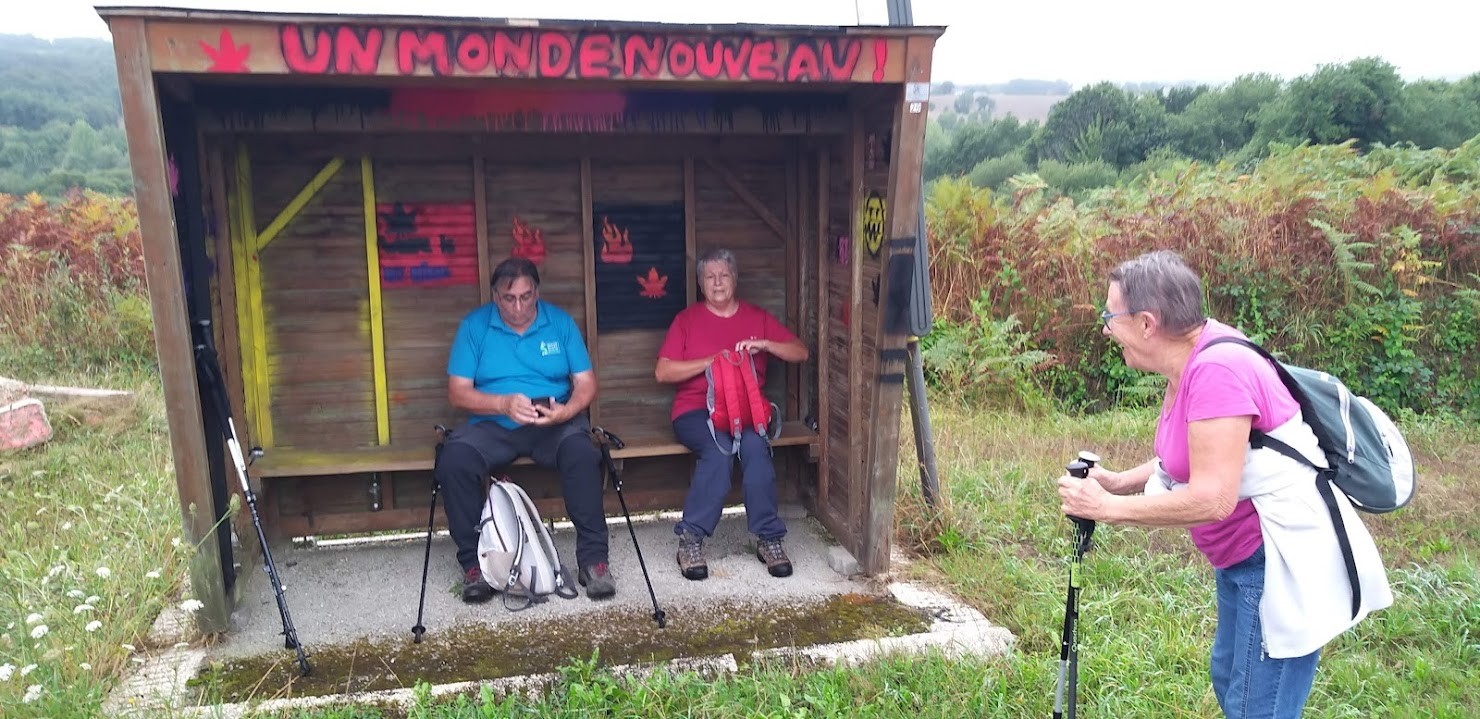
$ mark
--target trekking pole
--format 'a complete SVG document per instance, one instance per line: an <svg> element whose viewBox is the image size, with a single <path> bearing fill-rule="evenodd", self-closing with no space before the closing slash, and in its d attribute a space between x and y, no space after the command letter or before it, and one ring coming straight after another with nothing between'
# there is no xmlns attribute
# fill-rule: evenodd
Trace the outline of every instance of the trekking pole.
<svg viewBox="0 0 1480 719"><path fill-rule="evenodd" d="M1077 628L1078 620L1078 600L1081 587L1082 558L1089 551L1096 524L1093 520L1068 515L1075 528L1075 548L1070 567L1070 578L1066 602L1061 642L1060 663L1053 715L1053 719L1075 719L1077 712L1078 646ZM1097 455L1087 451L1079 453L1079 458L1066 466L1068 473L1076 478L1087 479L1090 468L1101 460ZM1068 711L1066 716L1064 710L1066 692L1068 700Z"/></svg>
<svg viewBox="0 0 1480 719"><path fill-rule="evenodd" d="M438 493L440 485L434 474L432 481L432 490L424 557L418 612L416 623L412 628L413 636L413 643L421 643L426 630L423 622L430 553L434 528L435 510ZM439 424L434 428L440 436L434 451L434 455L438 460L444 443L450 431L446 426Z"/></svg>
<svg viewBox="0 0 1480 719"><path fill-rule="evenodd" d="M656 597L635 532L634 526L623 495L621 481L610 452L612 446L620 450L626 446L619 437L599 427L594 427L591 431L598 439L601 449L604 465L613 487L616 491L627 524L654 609L652 617L660 629L666 628L666 613L659 607Z"/></svg>
<svg viewBox="0 0 1480 719"><path fill-rule="evenodd" d="M213 343L210 319L197 320L198 334L194 348L197 369L204 377L204 384L212 388L212 399L220 425L225 429L225 441L239 480L263 554L264 568L271 582L282 623L285 648L294 649L301 675L307 677L312 670L291 618L285 595L285 587L281 581L260 518L255 494L251 487L247 471L247 461L244 457L231 416L230 407ZM255 447L249 452L253 461L262 455L262 448Z"/></svg>

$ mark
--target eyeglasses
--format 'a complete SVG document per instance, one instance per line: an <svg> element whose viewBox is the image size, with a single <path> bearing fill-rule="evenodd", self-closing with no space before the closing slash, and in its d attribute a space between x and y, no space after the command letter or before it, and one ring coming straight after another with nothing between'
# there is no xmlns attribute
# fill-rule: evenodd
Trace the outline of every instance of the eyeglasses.
<svg viewBox="0 0 1480 719"><path fill-rule="evenodd" d="M1135 314L1137 310L1131 310L1120 312L1110 312L1108 309L1099 313L1104 327L1108 328L1111 320L1117 317Z"/></svg>

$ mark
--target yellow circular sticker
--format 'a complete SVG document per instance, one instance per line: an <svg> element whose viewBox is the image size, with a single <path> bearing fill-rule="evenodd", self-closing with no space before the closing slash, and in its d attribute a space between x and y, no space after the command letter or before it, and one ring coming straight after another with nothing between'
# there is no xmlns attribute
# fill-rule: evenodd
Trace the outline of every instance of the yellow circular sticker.
<svg viewBox="0 0 1480 719"><path fill-rule="evenodd" d="M861 207L860 226L860 235L869 254L875 257L879 255L884 241L886 212L884 199L876 192L870 191Z"/></svg>

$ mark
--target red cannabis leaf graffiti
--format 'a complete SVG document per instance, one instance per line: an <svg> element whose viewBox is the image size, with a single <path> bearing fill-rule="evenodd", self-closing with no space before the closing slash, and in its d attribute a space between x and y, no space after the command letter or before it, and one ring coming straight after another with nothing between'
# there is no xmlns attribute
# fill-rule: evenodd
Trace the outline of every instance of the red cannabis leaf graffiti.
<svg viewBox="0 0 1480 719"><path fill-rule="evenodd" d="M251 51L251 44L236 45L230 30L223 27L220 33L217 46L213 47L204 40L198 41L201 48L213 63L207 68L207 72L238 73L250 72L246 63Z"/></svg>
<svg viewBox="0 0 1480 719"><path fill-rule="evenodd" d="M661 299L667 296L666 287L669 275L660 275L657 269L652 267L646 276L637 276L637 281L641 288L640 297L652 299Z"/></svg>

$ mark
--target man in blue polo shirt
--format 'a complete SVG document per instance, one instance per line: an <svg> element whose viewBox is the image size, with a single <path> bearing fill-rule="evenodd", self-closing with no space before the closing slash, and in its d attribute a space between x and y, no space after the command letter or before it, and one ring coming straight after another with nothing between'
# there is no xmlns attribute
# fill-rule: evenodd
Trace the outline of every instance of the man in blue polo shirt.
<svg viewBox="0 0 1480 719"><path fill-rule="evenodd" d="M568 313L538 299L539 271L528 259L512 258L498 264L491 276L494 301L470 312L460 324L450 353L448 390L451 406L470 412L470 419L446 440L433 472L444 491L444 508L464 578L462 596L464 602L487 602L495 591L480 573L477 550L485 477L526 455L540 466L559 470L567 513L577 532L578 580L592 600L614 596L617 587L608 567L608 536L603 505L600 454L591 441L589 419L582 413L596 397L597 381L581 333Z"/></svg>

